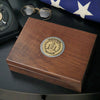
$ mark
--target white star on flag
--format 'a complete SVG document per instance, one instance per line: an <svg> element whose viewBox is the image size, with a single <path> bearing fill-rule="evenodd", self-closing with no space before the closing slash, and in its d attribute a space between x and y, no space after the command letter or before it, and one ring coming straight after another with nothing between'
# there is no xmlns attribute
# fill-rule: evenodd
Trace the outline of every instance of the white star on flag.
<svg viewBox="0 0 100 100"><path fill-rule="evenodd" d="M79 9L72 14L76 14L81 16L80 17L84 19L86 15L87 16L92 16L94 15L90 12L88 10L89 7L91 2L89 2L85 5L83 6L78 0L78 7Z"/></svg>
<svg viewBox="0 0 100 100"><path fill-rule="evenodd" d="M51 5L58 8L64 9L64 8L60 6L60 4L61 0L56 0L58 1L51 0Z"/></svg>

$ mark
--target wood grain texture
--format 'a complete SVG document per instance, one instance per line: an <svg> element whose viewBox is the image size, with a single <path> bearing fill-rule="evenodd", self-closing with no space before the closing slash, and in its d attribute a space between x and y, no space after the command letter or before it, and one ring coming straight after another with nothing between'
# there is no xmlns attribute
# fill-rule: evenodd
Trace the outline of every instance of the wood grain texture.
<svg viewBox="0 0 100 100"><path fill-rule="evenodd" d="M11 70L17 72L33 77L55 84L77 91L81 92L82 84L83 77L86 70L93 47L96 37L96 35L91 33L86 32L70 28L63 26L58 25L44 21L36 20L38 19L29 18L22 31L19 37L11 51L7 59L8 64ZM42 41L48 37L53 37L51 36L60 38L64 41L65 45L65 50L63 54L57 57L51 58L46 56L41 53L40 49L40 45Z"/></svg>

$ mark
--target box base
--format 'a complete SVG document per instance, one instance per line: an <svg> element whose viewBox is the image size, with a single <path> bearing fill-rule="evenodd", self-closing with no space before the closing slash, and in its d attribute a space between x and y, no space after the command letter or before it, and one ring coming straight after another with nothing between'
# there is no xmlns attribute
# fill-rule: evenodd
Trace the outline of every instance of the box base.
<svg viewBox="0 0 100 100"><path fill-rule="evenodd" d="M22 74L45 81L45 82L48 82L56 85L63 86L64 88L68 88L69 87L69 89L74 90L74 91L81 92L82 91L82 85L80 83L76 83L76 84L75 83L70 84L70 81L69 82L67 81L67 83L50 76L44 74L41 74L34 71L30 71L30 70L23 68L17 66L9 65L10 70ZM69 84L68 84L69 83Z"/></svg>

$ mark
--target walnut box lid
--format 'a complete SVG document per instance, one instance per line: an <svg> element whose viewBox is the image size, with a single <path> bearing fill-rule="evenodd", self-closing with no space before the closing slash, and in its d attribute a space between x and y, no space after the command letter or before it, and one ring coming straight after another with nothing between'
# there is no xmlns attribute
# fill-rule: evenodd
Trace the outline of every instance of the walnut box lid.
<svg viewBox="0 0 100 100"><path fill-rule="evenodd" d="M36 78L55 84L63 87L71 89L75 91L81 92L82 86L82 81L88 64L90 57L94 44L96 37L96 35L91 33L86 32L70 28L64 26L58 25L44 21L39 20L31 18L29 18L24 27L14 46L11 51L7 59L7 62L9 66L10 70L23 74Z"/></svg>

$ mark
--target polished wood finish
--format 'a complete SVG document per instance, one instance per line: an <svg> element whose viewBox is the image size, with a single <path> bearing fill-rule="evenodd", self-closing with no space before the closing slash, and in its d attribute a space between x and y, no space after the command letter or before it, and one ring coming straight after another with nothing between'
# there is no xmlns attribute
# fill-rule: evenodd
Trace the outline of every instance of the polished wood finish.
<svg viewBox="0 0 100 100"><path fill-rule="evenodd" d="M96 37L96 35L91 33L86 32L70 28L63 26L58 25L44 21L39 20L31 18L29 18L24 27L19 37L11 51L7 59L8 64L10 68L10 70L23 74L36 78L61 86L67 88L77 91L81 92L82 86L82 81L88 64L93 47ZM40 49L40 45L43 40L48 37L52 37L52 36L61 38L64 41L65 45L65 50L63 54L57 57L51 58L46 56L41 53Z"/></svg>

